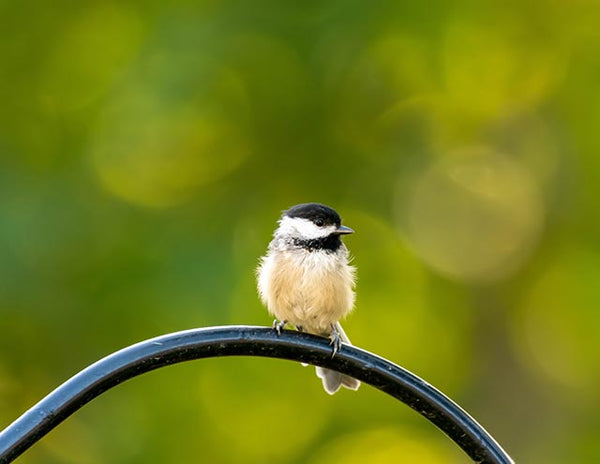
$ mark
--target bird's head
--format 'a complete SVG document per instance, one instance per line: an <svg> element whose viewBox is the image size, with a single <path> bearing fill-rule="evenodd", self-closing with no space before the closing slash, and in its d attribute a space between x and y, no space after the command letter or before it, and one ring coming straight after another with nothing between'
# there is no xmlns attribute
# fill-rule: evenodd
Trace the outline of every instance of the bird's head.
<svg viewBox="0 0 600 464"><path fill-rule="evenodd" d="M328 237L338 237L341 235L350 234L355 231L345 226L341 225L341 219L338 213L333 209L320 203L306 203L294 206L283 212L282 216L280 220L276 235L302 241L306 241L324 239Z"/></svg>

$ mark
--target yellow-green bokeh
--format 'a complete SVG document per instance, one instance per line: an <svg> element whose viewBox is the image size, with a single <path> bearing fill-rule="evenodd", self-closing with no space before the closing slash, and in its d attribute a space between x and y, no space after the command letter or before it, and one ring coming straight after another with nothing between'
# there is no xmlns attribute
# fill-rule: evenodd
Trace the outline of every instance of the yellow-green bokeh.
<svg viewBox="0 0 600 464"><path fill-rule="evenodd" d="M589 0L570 2L365 2L85 1L76 3L2 2L0 8L0 429L67 378L103 356L142 339L197 326L272 323L256 296L254 270L283 209L300 202L319 201L335 207L356 234L345 238L358 270L356 309L344 324L352 342L406 367L447 393L484 425L519 463L598 462L600 295L599 137L600 117L600 5ZM210 359L169 367L132 380L90 403L20 458L23 463L304 462L468 462L459 449L416 412L366 385L331 397L324 393L313 369L277 359Z"/></svg>

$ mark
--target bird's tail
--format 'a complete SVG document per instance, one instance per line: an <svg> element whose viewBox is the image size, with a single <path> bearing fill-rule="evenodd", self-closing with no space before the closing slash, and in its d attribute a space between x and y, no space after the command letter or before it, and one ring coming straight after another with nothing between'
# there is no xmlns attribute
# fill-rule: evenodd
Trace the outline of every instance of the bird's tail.
<svg viewBox="0 0 600 464"><path fill-rule="evenodd" d="M347 375L332 370L317 366L316 369L316 374L322 381L324 389L328 394L332 395L338 391L341 386L351 390L357 390L360 385L359 381ZM336 325L337 332L344 343L351 344L348 337L341 326L339 322Z"/></svg>

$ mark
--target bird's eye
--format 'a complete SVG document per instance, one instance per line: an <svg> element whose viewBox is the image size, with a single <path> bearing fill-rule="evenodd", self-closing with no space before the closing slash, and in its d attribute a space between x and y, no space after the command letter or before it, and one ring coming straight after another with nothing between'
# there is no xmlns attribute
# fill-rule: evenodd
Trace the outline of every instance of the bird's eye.
<svg viewBox="0 0 600 464"><path fill-rule="evenodd" d="M319 218L315 220L315 224L319 227L320 227L324 225L324 220L320 218Z"/></svg>

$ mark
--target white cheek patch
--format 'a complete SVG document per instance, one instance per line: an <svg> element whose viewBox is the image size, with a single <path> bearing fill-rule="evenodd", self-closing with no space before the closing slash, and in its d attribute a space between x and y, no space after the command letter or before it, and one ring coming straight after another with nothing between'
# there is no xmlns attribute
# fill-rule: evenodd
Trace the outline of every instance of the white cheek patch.
<svg viewBox="0 0 600 464"><path fill-rule="evenodd" d="M280 225L276 232L279 235L286 235L306 239L314 239L328 236L336 230L335 225L324 227L319 227L309 220L302 218L292 218L285 216L279 221Z"/></svg>

